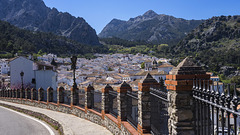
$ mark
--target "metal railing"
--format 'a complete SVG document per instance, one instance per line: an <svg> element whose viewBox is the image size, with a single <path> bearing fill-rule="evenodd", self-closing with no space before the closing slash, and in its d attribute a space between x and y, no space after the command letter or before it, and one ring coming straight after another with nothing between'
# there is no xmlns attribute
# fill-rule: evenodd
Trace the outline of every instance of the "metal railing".
<svg viewBox="0 0 240 135"><path fill-rule="evenodd" d="M195 130L196 134L216 135L220 134L237 135L239 131L239 126L237 122L237 119L240 115L240 114L237 109L237 107L239 103L239 99L237 95L236 89L236 85L234 84L228 84L226 89L224 84L223 83L220 87L218 83L217 82L216 88L214 84L210 85L210 81L200 80L193 80L193 93L194 103L196 107L195 114ZM220 92L220 88L223 90L221 91Z"/></svg>
<svg viewBox="0 0 240 135"><path fill-rule="evenodd" d="M109 91L109 113L115 117L116 119L118 115L118 111L117 106L118 106L117 99L117 94L119 94L115 91Z"/></svg>
<svg viewBox="0 0 240 135"><path fill-rule="evenodd" d="M71 91L69 90L64 90L63 92L64 100L63 104L65 104L70 105L71 103Z"/></svg>
<svg viewBox="0 0 240 135"><path fill-rule="evenodd" d="M93 109L96 111L101 113L101 109L102 97L102 92L98 90L94 90L93 93L94 98L94 102Z"/></svg>
<svg viewBox="0 0 240 135"><path fill-rule="evenodd" d="M55 90L53 90L53 102L56 103L57 103L57 91Z"/></svg>
<svg viewBox="0 0 240 135"><path fill-rule="evenodd" d="M169 134L168 127L168 121L169 117L168 110L168 103L169 105L168 95L167 91L165 87L161 87L163 88L150 88L150 96L151 104L150 102L151 108L151 133L155 135L167 135Z"/></svg>
<svg viewBox="0 0 240 135"><path fill-rule="evenodd" d="M85 105L85 90L83 89L79 89L78 91L79 101L78 105L81 107L84 107Z"/></svg>
<svg viewBox="0 0 240 135"><path fill-rule="evenodd" d="M127 116L127 120L133 127L137 129L138 119L138 93L136 92L131 91L127 91L127 109L128 109L127 113L128 111Z"/></svg>

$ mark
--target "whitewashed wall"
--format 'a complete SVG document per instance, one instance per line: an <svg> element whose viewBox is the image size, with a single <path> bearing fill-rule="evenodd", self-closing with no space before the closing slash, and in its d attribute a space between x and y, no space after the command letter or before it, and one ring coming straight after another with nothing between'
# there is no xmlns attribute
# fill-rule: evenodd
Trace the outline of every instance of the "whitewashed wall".
<svg viewBox="0 0 240 135"><path fill-rule="evenodd" d="M33 65L33 61L30 60L23 57L19 57L13 60L9 63L10 65L10 78L11 88L21 88L21 79L20 72L23 71L24 73L23 79L24 85L24 89L27 85L31 85L32 87L31 83L32 85L32 80L34 77Z"/></svg>
<svg viewBox="0 0 240 135"><path fill-rule="evenodd" d="M36 82L36 89L40 88L41 86L44 90L48 90L46 89L51 86L54 90L57 90L57 73L51 70L35 70L37 71L33 71L35 72Z"/></svg>

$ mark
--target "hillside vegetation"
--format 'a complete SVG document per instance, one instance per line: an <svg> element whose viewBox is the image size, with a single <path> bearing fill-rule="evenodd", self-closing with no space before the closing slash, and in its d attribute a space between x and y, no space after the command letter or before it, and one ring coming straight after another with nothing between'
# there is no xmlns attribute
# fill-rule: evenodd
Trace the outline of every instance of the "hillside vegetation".
<svg viewBox="0 0 240 135"><path fill-rule="evenodd" d="M8 23L9 22L0 21L0 57L13 57L15 53L21 54L36 53L40 52L51 53L57 54L63 56L68 56L73 54L77 54L80 56L86 56L84 55L92 56L89 54L96 53L102 53L107 51L101 46L92 46L84 45L66 38L66 37L61 36L57 36L51 33L38 32L34 32L18 28Z"/></svg>
<svg viewBox="0 0 240 135"><path fill-rule="evenodd" d="M219 17L214 17L205 21L205 22L200 25L185 37L177 46L173 48L173 54L176 54L176 57L186 56L190 56L190 55L194 57L196 61L203 64L207 68L218 72L220 67L228 65L236 67L240 67L240 16L221 16Z"/></svg>

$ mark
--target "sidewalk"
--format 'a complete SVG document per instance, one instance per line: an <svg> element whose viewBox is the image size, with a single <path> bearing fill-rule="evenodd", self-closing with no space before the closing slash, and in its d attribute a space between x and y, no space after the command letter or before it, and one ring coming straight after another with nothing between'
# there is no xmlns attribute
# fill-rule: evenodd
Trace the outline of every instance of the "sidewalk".
<svg viewBox="0 0 240 135"><path fill-rule="evenodd" d="M86 120L75 116L70 114L60 113L62 112L57 112L50 110L44 109L26 105L13 103L9 102L1 101L0 99L0 103L6 104L29 110L36 112L38 112L44 114L53 119L57 121L63 126L64 134L65 135L112 135L112 133L105 128L101 126Z"/></svg>

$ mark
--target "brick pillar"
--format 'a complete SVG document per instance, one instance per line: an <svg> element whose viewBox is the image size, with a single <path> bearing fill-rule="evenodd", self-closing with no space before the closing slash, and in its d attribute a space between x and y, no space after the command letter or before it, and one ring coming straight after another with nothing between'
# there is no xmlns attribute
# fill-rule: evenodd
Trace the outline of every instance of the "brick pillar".
<svg viewBox="0 0 240 135"><path fill-rule="evenodd" d="M125 121L127 120L127 116L129 108L128 109L127 91L132 91L132 89L129 84L128 84L124 81L117 90L118 94L117 96L118 108L118 125L120 129L121 125L121 121Z"/></svg>
<svg viewBox="0 0 240 135"><path fill-rule="evenodd" d="M165 82L167 86L168 91L169 105L168 111L169 115L169 123L168 121L169 134L175 135L180 134L189 135L193 135L195 134L194 127L194 123L195 107L196 107L193 103L192 89L193 85L193 79L196 79L194 78L209 80L211 75L207 75L205 71L200 67L194 64L192 60L192 58L187 57L176 67L171 70L169 74L169 75L166 76L166 80Z"/></svg>
<svg viewBox="0 0 240 135"><path fill-rule="evenodd" d="M44 95L43 91L44 93L44 91L42 87L38 89L38 101L43 101Z"/></svg>
<svg viewBox="0 0 240 135"><path fill-rule="evenodd" d="M64 103L64 88L63 87L59 87L57 90L57 103L59 106L59 103Z"/></svg>
<svg viewBox="0 0 240 135"><path fill-rule="evenodd" d="M94 103L94 94L93 96L94 89L92 85L91 87L90 83L85 89L85 112L87 112L87 109L91 109L93 107Z"/></svg>
<svg viewBox="0 0 240 135"><path fill-rule="evenodd" d="M30 88L26 88L25 91L25 99L30 99L31 98L30 95L31 97L31 92Z"/></svg>
<svg viewBox="0 0 240 135"><path fill-rule="evenodd" d="M31 99L33 102L33 87L31 90Z"/></svg>
<svg viewBox="0 0 240 135"><path fill-rule="evenodd" d="M27 88L23 90L24 94L23 92L23 98L27 99Z"/></svg>
<svg viewBox="0 0 240 135"><path fill-rule="evenodd" d="M101 114L102 112L102 117L104 120L104 115L107 113L109 113L109 91L113 91L113 88L108 84L103 88L102 89L102 103L101 110L102 108Z"/></svg>
<svg viewBox="0 0 240 135"><path fill-rule="evenodd" d="M151 115L151 111L150 104L151 103L150 98L150 87L160 87L160 84L148 73L143 80L141 80L138 84L138 119L138 127L137 129L139 134L150 133L151 129L150 119Z"/></svg>
<svg viewBox="0 0 240 135"><path fill-rule="evenodd" d="M31 99L32 101L37 99L37 90L34 88L32 88L31 91Z"/></svg>
<svg viewBox="0 0 240 135"><path fill-rule="evenodd" d="M54 101L53 100L53 88L52 87L48 87L47 90L47 103Z"/></svg>

